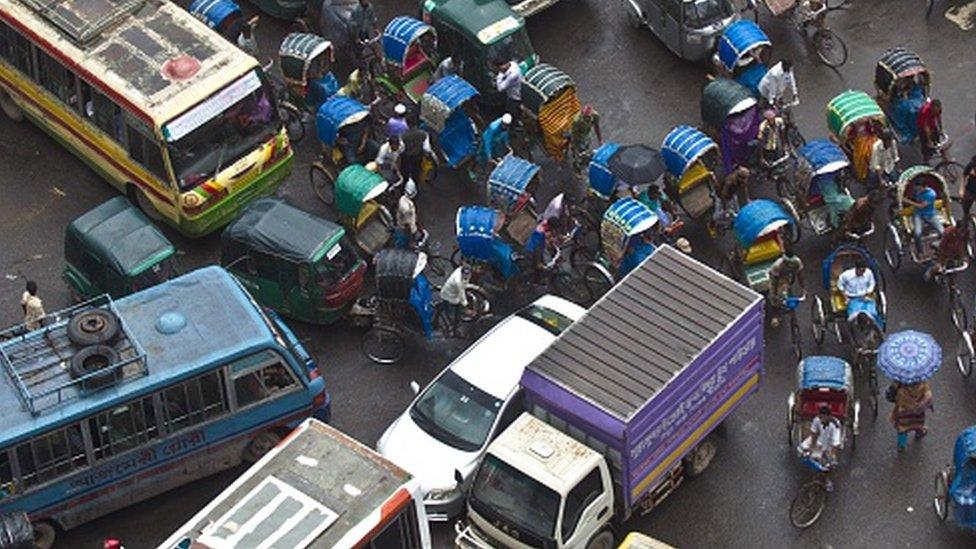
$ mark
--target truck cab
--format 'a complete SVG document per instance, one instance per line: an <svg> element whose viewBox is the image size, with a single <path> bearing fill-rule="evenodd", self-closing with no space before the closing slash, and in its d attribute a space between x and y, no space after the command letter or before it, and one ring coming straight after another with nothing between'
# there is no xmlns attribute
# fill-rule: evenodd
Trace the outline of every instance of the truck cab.
<svg viewBox="0 0 976 549"><path fill-rule="evenodd" d="M613 546L613 534L609 526L614 515L615 493L609 465L601 454L528 413L524 413L492 443L470 486L468 497L467 522L457 523L456 546L471 548L486 548L498 546L517 548L609 548Z"/></svg>

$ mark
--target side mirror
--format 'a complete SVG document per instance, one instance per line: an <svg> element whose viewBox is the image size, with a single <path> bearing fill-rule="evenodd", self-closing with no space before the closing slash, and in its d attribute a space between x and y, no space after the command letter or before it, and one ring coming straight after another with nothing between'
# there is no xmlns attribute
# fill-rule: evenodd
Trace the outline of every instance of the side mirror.
<svg viewBox="0 0 976 549"><path fill-rule="evenodd" d="M462 489L464 484L464 480L463 476L460 471L461 470L455 469L454 474L454 479L459 489Z"/></svg>
<svg viewBox="0 0 976 549"><path fill-rule="evenodd" d="M412 392L415 396L419 394L420 390L420 388L419 383L415 381L411 381L409 385L410 388Z"/></svg>

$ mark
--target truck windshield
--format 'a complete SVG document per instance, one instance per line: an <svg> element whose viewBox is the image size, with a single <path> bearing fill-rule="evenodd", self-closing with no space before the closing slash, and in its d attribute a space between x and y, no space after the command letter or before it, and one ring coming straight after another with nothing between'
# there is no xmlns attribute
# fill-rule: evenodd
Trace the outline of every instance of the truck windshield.
<svg viewBox="0 0 976 549"><path fill-rule="evenodd" d="M452 371L448 370L429 386L410 409L410 416L417 425L431 436L444 443L466 452L471 452L480 448L485 442L501 406L502 402L469 383Z"/></svg>
<svg viewBox="0 0 976 549"><path fill-rule="evenodd" d="M170 122L164 126L163 133L170 153L170 157L181 191L187 191L213 177L222 168L230 165L275 135L280 127L278 116L264 78L254 70Z"/></svg>
<svg viewBox="0 0 976 549"><path fill-rule="evenodd" d="M730 17L735 12L730 0L696 0L684 3L684 22L685 26L693 29L701 29L723 19Z"/></svg>
<svg viewBox="0 0 976 549"><path fill-rule="evenodd" d="M556 492L492 455L488 454L479 469L470 494L470 502L475 511L492 522L501 521L520 530L518 538L527 544L530 540L523 533L528 533L537 538L553 539L560 498ZM504 531L511 532L510 528Z"/></svg>

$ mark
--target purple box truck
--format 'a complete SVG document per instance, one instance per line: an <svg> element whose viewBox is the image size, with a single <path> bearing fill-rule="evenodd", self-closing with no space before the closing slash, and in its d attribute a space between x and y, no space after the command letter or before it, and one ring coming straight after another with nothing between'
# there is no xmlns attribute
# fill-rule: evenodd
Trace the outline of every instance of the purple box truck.
<svg viewBox="0 0 976 549"><path fill-rule="evenodd" d="M702 473L716 453L716 444L708 435L761 385L763 332L763 297L670 247L664 246L613 288L530 365L521 377L527 411L492 443L469 488L467 518L458 524L456 542L463 547L610 547L614 539L613 528L638 508L646 512L660 502L686 477Z"/></svg>

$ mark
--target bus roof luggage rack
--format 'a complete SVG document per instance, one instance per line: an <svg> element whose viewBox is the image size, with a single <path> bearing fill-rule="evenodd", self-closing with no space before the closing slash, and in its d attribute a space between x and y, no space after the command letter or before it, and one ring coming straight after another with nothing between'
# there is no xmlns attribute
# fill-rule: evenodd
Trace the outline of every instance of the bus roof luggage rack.
<svg viewBox="0 0 976 549"><path fill-rule="evenodd" d="M22 0L22 2L57 28L77 45L85 44L100 36L102 32L142 7L146 0L87 0L83 1L73 0Z"/></svg>
<svg viewBox="0 0 976 549"><path fill-rule="evenodd" d="M13 384L24 407L35 417L44 411L134 378L149 375L145 352L125 323L111 298L106 294L44 316L42 328L30 332L23 324L0 332L0 364ZM98 308L110 312L118 322L118 333L109 346L111 351L96 357L96 368L84 373L73 367L73 362L80 362L81 352L95 346L85 347L72 343L68 335L68 324L74 316Z"/></svg>

